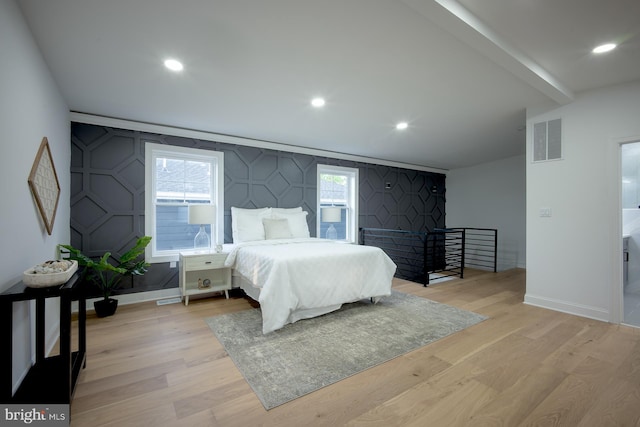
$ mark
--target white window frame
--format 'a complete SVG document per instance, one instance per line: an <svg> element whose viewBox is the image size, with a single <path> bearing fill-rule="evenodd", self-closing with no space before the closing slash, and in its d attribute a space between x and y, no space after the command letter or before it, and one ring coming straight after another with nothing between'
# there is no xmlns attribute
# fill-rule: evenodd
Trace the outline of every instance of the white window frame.
<svg viewBox="0 0 640 427"><path fill-rule="evenodd" d="M321 180L320 176L323 174L347 176L348 182L347 221L348 226L346 239L341 241L358 244L358 234L359 230L358 226L359 210L358 201L359 203L359 169L355 168L347 167L317 164L317 205L316 236L321 238L321 193L320 188L321 184Z"/></svg>
<svg viewBox="0 0 640 427"><path fill-rule="evenodd" d="M145 234L152 237L151 243L147 246L145 255L147 262L154 263L178 261L180 252L186 249L166 251L159 251L156 246L155 232L156 228L155 189L156 157L170 157L194 160L211 163L214 171L211 175L211 187L214 191L213 202L216 206L216 222L211 228L215 227L215 234L212 238L212 247L224 241L224 152L190 148L148 142L145 142Z"/></svg>

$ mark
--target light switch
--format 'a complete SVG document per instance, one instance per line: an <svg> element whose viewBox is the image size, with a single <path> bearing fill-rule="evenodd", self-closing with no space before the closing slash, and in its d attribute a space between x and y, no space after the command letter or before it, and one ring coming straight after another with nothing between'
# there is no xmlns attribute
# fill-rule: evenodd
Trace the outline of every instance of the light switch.
<svg viewBox="0 0 640 427"><path fill-rule="evenodd" d="M176 263L175 261L171 261L170 264L170 268L176 268Z"/></svg>
<svg viewBox="0 0 640 427"><path fill-rule="evenodd" d="M552 215L552 213L551 208L545 207L539 209L539 216L542 217L551 217Z"/></svg>

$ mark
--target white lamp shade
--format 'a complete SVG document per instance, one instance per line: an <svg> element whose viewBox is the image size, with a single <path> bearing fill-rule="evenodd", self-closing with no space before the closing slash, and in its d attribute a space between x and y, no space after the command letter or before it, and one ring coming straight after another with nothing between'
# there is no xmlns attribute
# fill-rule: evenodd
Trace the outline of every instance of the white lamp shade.
<svg viewBox="0 0 640 427"><path fill-rule="evenodd" d="M189 224L215 224L216 210L215 205L207 204L193 204L189 206L189 218L188 220Z"/></svg>
<svg viewBox="0 0 640 427"><path fill-rule="evenodd" d="M323 207L321 210L321 218L322 222L329 223L340 223L342 218L341 219L342 207Z"/></svg>

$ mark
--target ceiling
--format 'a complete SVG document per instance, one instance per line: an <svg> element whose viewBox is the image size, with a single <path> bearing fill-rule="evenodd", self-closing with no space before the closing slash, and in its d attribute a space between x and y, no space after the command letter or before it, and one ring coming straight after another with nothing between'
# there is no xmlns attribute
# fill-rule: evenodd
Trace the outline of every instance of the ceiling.
<svg viewBox="0 0 640 427"><path fill-rule="evenodd" d="M578 92L640 79L640 0L331 0L17 0L58 86L72 111L286 144L433 168L454 169L521 154L525 151L525 108L544 105L569 103ZM186 68L180 73L171 73L161 64L169 56L180 60ZM612 41L619 43L617 50L598 56L590 52L594 46ZM327 104L320 110L309 105L314 96L324 96ZM410 124L403 132L394 128L399 120Z"/></svg>

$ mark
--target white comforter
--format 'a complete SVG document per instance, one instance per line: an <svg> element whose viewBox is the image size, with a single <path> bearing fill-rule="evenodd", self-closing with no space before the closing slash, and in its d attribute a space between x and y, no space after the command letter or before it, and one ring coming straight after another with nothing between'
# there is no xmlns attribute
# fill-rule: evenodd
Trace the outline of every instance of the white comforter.
<svg viewBox="0 0 640 427"><path fill-rule="evenodd" d="M235 245L226 260L226 266L233 268L256 287L260 288L259 302L261 306L263 321L263 333L268 333L296 320L292 315L295 311L334 306L336 310L342 304L368 298L390 295L392 279L397 266L381 249L374 247L339 243L322 239L308 238L310 239L289 239L246 242Z"/></svg>

